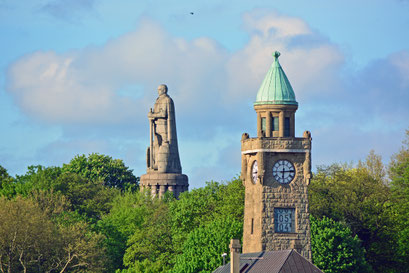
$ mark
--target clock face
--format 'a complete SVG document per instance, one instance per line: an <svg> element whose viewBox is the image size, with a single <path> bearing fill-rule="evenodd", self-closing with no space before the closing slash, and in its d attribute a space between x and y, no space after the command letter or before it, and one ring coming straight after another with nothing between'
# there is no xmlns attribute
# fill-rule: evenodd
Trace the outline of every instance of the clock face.
<svg viewBox="0 0 409 273"><path fill-rule="evenodd" d="M257 181L258 171L258 165L256 159L253 163L251 171L251 172L252 181L255 185Z"/></svg>
<svg viewBox="0 0 409 273"><path fill-rule="evenodd" d="M273 175L276 181L282 184L287 184L291 182L294 179L295 175L295 170L294 166L290 161L286 160L279 160L274 164L273 169Z"/></svg>

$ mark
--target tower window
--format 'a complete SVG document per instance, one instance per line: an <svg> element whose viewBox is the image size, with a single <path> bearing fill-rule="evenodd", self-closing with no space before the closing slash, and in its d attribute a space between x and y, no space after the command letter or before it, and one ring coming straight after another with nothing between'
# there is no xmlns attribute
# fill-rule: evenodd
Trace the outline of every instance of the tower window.
<svg viewBox="0 0 409 273"><path fill-rule="evenodd" d="M272 126L272 131L279 131L279 118L277 117L272 117L272 124L271 128Z"/></svg>
<svg viewBox="0 0 409 273"><path fill-rule="evenodd" d="M251 221L251 234L253 234L254 228L254 218L252 218Z"/></svg>
<svg viewBox="0 0 409 273"><path fill-rule="evenodd" d="M290 119L289 117L285 117L284 124L284 137L289 137L290 135Z"/></svg>
<svg viewBox="0 0 409 273"><path fill-rule="evenodd" d="M265 134L266 130L266 119L267 118L263 117L261 119L261 127L262 127L261 129Z"/></svg>

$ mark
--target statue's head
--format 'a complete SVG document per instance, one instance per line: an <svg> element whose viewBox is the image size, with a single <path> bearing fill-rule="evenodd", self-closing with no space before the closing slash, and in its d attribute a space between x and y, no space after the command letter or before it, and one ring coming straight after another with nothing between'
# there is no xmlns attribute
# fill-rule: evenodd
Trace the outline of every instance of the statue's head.
<svg viewBox="0 0 409 273"><path fill-rule="evenodd" d="M167 94L168 89L166 85L164 84L162 84L158 86L158 92L159 96L163 94Z"/></svg>

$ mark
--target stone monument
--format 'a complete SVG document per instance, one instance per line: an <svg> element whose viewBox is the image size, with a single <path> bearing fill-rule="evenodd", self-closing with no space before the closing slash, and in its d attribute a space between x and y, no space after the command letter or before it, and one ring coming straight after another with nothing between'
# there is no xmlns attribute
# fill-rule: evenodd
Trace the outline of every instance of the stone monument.
<svg viewBox="0 0 409 273"><path fill-rule="evenodd" d="M308 186L312 177L311 168L311 135L309 131L305 131L302 137L295 137L295 113L298 107L294 92L278 60L280 53L275 51L274 61L263 82L258 92L254 108L257 114L257 137L250 138L247 133L243 134L241 142L242 164L241 178L245 186L245 201L243 235L243 253L266 251L294 249L307 259L311 261L311 247L308 198Z"/></svg>
<svg viewBox="0 0 409 273"><path fill-rule="evenodd" d="M166 85L162 84L158 87L158 97L154 105L154 108L149 110L148 117L150 126L150 144L147 150L147 174L142 175L140 181L140 189L142 191L149 187L152 195L162 197L166 191L173 192L174 196L177 198L181 192L188 190L188 177L182 173L178 149L175 115L175 110L173 101L167 93L168 89Z"/></svg>

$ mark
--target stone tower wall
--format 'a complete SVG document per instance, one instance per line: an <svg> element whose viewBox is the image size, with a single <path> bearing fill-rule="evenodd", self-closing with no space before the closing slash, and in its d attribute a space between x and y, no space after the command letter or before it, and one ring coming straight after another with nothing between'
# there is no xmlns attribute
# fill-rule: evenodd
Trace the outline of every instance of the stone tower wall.
<svg viewBox="0 0 409 273"><path fill-rule="evenodd" d="M311 260L310 228L309 219L308 194L308 187L310 175L310 165L308 161L310 160L311 142L310 138L248 138L242 140L242 178L246 187L244 225L243 244L243 253L274 250L295 249L306 258ZM295 208L295 233L275 233L274 220L274 208ZM281 159L285 159L291 161L294 165L296 172L294 180L288 184L281 184L275 181L272 174L272 167L276 161ZM264 170L263 176L255 185L251 179L251 167L255 159L259 162L259 173Z"/></svg>

